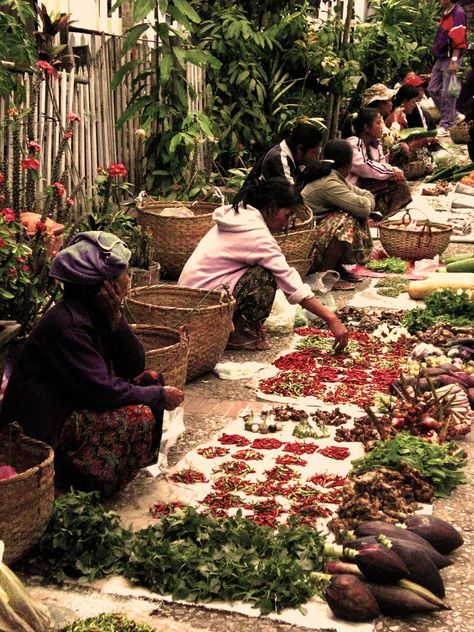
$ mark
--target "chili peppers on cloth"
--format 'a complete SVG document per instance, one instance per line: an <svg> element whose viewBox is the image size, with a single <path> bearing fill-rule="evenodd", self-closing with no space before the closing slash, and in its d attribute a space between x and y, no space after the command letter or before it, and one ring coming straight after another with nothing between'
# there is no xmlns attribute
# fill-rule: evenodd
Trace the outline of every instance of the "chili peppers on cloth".
<svg viewBox="0 0 474 632"><path fill-rule="evenodd" d="M384 343L365 332L350 332L349 353L334 354L331 349L330 331L310 328L299 328L296 332L304 337L296 344L299 350L277 358L273 364L280 369L279 374L259 381L259 389L263 393L295 398L312 396L332 404L352 403L362 407L366 404L372 404L376 393L387 392L391 383L398 377L401 367L405 365L409 347L407 339L403 338L393 343Z"/></svg>

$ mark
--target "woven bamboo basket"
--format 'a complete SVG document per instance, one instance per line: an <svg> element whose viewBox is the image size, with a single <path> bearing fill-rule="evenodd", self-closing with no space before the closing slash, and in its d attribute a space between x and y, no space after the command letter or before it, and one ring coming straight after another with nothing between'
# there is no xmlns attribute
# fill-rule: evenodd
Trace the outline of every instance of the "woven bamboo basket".
<svg viewBox="0 0 474 632"><path fill-rule="evenodd" d="M161 265L162 273L169 278L178 278L185 264L195 249L199 242L213 225L212 213L220 204L200 201L194 202L173 202L149 201L137 210L137 220L140 225L151 230L154 240L154 250L156 258ZM176 208L185 207L193 211L194 217L180 217L164 216L160 215L164 208Z"/></svg>
<svg viewBox="0 0 474 632"><path fill-rule="evenodd" d="M145 369L157 371L163 375L165 385L173 386L180 389L184 388L188 366L189 346L188 336L184 328L180 331L171 328L152 325L144 325L132 324L132 329L144 346L145 352Z"/></svg>
<svg viewBox="0 0 474 632"><path fill-rule="evenodd" d="M312 262L312 258L303 259L289 260L288 265L295 268L303 279L306 276L311 266Z"/></svg>
<svg viewBox="0 0 474 632"><path fill-rule="evenodd" d="M407 211L401 220L385 220L379 224L379 232L381 244L388 255L411 261L430 259L444 252L449 244L453 226L446 224L434 223L427 220L417 220L417 225L424 225L421 231L408 230L407 226L411 221L411 215Z"/></svg>
<svg viewBox="0 0 474 632"><path fill-rule="evenodd" d="M464 121L457 124L450 128L449 131L452 141L456 144L466 144L470 141L469 130L469 124Z"/></svg>
<svg viewBox="0 0 474 632"><path fill-rule="evenodd" d="M54 499L54 451L49 445L24 435L19 425L15 423L8 426L0 435L0 463L11 466L18 472L17 476L0 481L0 538L5 544L4 562L9 565L17 560L39 540L45 531L51 515Z"/></svg>
<svg viewBox="0 0 474 632"><path fill-rule="evenodd" d="M229 335L232 329L232 318L235 305L235 301L227 292L215 290L209 291L180 286L161 285L132 289L126 300L126 315L133 323L164 326L176 329L185 324L189 338L189 355L186 382L212 369L220 359L225 349Z"/></svg>
<svg viewBox="0 0 474 632"><path fill-rule="evenodd" d="M307 259L312 251L316 233L314 222L313 212L309 206L305 205L292 223L286 232L274 234L275 238L287 260L288 261Z"/></svg>

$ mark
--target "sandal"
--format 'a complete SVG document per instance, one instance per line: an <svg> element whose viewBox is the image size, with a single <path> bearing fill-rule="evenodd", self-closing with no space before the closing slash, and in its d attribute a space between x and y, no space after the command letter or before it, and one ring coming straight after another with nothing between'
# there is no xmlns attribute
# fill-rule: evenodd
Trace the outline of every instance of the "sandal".
<svg viewBox="0 0 474 632"><path fill-rule="evenodd" d="M344 268L338 268L335 270L339 273L341 281L342 280L351 283L360 283L364 280L352 272L347 270Z"/></svg>
<svg viewBox="0 0 474 632"><path fill-rule="evenodd" d="M271 346L266 340L251 339L239 342L234 342L228 341L226 348L227 350L254 351L258 351L267 350L271 348Z"/></svg>
<svg viewBox="0 0 474 632"><path fill-rule="evenodd" d="M333 285L332 290L337 291L346 291L355 290L355 284L344 280L340 279Z"/></svg>

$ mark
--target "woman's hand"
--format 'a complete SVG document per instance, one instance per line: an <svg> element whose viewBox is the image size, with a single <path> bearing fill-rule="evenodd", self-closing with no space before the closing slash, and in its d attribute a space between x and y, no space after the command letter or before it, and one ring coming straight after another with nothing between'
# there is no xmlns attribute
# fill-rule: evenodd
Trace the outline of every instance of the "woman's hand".
<svg viewBox="0 0 474 632"><path fill-rule="evenodd" d="M123 298L119 288L117 288L114 282L106 280L99 291L96 296L96 304L109 327L110 331L112 332L116 331L122 319L121 306Z"/></svg>
<svg viewBox="0 0 474 632"><path fill-rule="evenodd" d="M164 386L163 389L164 409L169 410L173 410L182 404L184 399L184 395L183 391L175 387L169 386Z"/></svg>
<svg viewBox="0 0 474 632"><path fill-rule="evenodd" d="M393 179L397 181L405 181L406 179L403 171L397 167L393 167Z"/></svg>
<svg viewBox="0 0 474 632"><path fill-rule="evenodd" d="M344 350L348 343L349 337L349 333L345 326L339 319L335 319L334 322L329 323L329 327L334 336L335 340L333 348L336 353Z"/></svg>
<svg viewBox="0 0 474 632"><path fill-rule="evenodd" d="M404 108L400 106L400 107L395 108L393 112L393 117L395 122L396 121L401 126L407 123L406 117L404 112Z"/></svg>

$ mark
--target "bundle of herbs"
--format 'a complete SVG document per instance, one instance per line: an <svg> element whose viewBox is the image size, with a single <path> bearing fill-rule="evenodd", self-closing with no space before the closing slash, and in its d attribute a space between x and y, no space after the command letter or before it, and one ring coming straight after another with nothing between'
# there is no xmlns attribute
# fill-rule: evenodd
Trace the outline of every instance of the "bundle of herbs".
<svg viewBox="0 0 474 632"><path fill-rule="evenodd" d="M27 561L29 569L33 568L49 579L61 583L69 576L78 578L83 577L90 581L121 573L128 558L128 545L132 533L121 526L118 514L105 510L99 501L100 497L97 492L84 492L72 491L55 499L52 515L46 532L32 551Z"/></svg>
<svg viewBox="0 0 474 632"><path fill-rule="evenodd" d="M447 497L458 485L469 482L462 469L466 464L465 453L452 442L447 442L440 445L428 442L403 430L392 439L377 442L371 451L362 457L352 462L353 472L360 475L380 467L386 467L397 470L403 465L407 465L420 472L433 487L435 497Z"/></svg>
<svg viewBox="0 0 474 632"><path fill-rule="evenodd" d="M219 519L200 514L188 506L163 518L158 524L135 533L130 558L124 574L133 582L162 594L172 594L174 599L205 602L215 599L230 601L241 600L259 608L262 614L301 606L316 592L308 573L324 568L323 552L325 537L306 526L280 526L277 531L242 518L240 511L234 517Z"/></svg>
<svg viewBox="0 0 474 632"><path fill-rule="evenodd" d="M430 328L434 325L439 322L449 323L458 326L471 326L474 319L474 301L471 301L467 292L460 290L455 292L448 289L443 289L432 293L425 300L426 309L418 308L407 311L402 320L402 325L406 327L410 333L414 334L419 331L424 331Z"/></svg>

